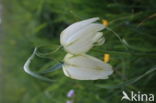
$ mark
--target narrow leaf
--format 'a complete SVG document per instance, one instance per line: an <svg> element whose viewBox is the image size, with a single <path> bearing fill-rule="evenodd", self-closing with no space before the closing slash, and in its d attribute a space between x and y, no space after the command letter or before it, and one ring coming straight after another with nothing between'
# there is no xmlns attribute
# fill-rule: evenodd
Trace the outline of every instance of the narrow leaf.
<svg viewBox="0 0 156 103"><path fill-rule="evenodd" d="M36 51L37 53L37 48L35 48L32 54L27 60L24 65L24 71L30 75L36 78L46 81L51 82L55 80L52 80L39 74L32 71L31 71L29 66L30 66L32 60L35 56Z"/></svg>

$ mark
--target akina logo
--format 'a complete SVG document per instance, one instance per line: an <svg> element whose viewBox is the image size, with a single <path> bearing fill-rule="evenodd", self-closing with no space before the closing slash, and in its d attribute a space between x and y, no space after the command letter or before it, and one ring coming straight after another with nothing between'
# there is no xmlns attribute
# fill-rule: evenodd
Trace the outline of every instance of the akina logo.
<svg viewBox="0 0 156 103"><path fill-rule="evenodd" d="M122 95L121 101L125 100L132 101L144 101L142 102L149 101L154 101L155 99L154 94L148 94L142 93L139 91L136 93L133 91L130 92L130 94L128 94L124 91L122 91L123 97Z"/></svg>

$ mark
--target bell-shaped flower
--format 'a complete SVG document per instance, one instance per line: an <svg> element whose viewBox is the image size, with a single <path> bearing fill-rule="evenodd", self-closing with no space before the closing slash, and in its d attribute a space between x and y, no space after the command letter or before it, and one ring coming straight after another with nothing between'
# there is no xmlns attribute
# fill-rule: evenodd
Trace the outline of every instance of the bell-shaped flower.
<svg viewBox="0 0 156 103"><path fill-rule="evenodd" d="M102 61L92 56L90 56L86 54L77 55L67 54L64 59L64 61L63 70L65 75L71 78L79 80L92 80L103 79L107 79L109 75L111 75L113 73L112 66L109 64L105 63Z"/></svg>
<svg viewBox="0 0 156 103"><path fill-rule="evenodd" d="M105 26L104 25L99 23L95 23L95 22L100 19L98 17L94 17L96 18L93 18L85 20L78 22L75 23L66 28L61 34L60 37L60 42L61 44L68 53L75 54L80 54L85 53L91 49L94 45L94 44L101 45L105 42L104 41L103 33L101 32L99 32L105 28Z"/></svg>

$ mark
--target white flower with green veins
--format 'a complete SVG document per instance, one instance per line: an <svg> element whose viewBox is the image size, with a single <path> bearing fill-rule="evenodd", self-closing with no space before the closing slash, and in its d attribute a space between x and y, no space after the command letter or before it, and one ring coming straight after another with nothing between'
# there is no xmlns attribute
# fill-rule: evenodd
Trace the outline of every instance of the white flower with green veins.
<svg viewBox="0 0 156 103"><path fill-rule="evenodd" d="M109 64L105 63L102 61L92 56L86 54L82 54L78 55L67 54L64 59L63 70L65 75L71 78L79 80L91 80L104 79L108 79L109 75L111 75L113 73L112 66Z"/></svg>
<svg viewBox="0 0 156 103"><path fill-rule="evenodd" d="M85 53L91 49L94 45L94 44L101 45L103 44L105 40L103 36L103 33L101 32L99 32L105 28L105 26L104 25L99 23L95 23L95 22L100 19L98 17L94 17L96 18L93 18L85 20L78 22L75 23L71 25L64 30L62 32L60 36L60 42L61 44L68 53L74 54L78 54Z"/></svg>

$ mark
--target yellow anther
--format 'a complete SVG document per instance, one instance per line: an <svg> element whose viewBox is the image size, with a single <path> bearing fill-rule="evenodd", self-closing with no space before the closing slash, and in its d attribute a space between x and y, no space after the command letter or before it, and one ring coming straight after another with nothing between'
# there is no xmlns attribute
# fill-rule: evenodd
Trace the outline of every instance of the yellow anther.
<svg viewBox="0 0 156 103"><path fill-rule="evenodd" d="M105 63L109 62L110 60L110 55L108 54L104 54L104 55L103 59Z"/></svg>
<svg viewBox="0 0 156 103"><path fill-rule="evenodd" d="M103 19L102 22L102 24L107 27L108 27L109 23L108 20Z"/></svg>

